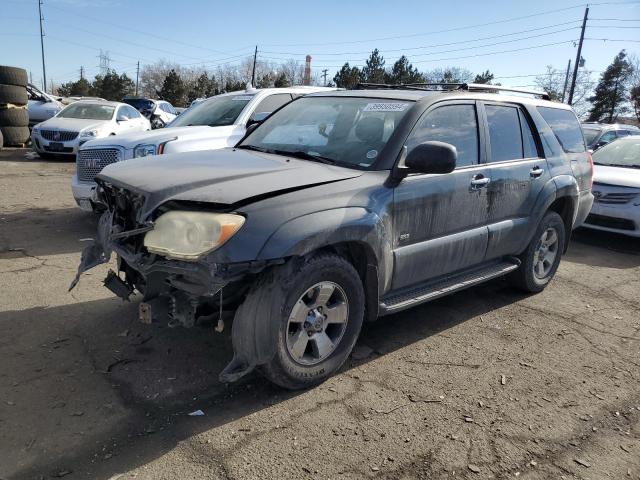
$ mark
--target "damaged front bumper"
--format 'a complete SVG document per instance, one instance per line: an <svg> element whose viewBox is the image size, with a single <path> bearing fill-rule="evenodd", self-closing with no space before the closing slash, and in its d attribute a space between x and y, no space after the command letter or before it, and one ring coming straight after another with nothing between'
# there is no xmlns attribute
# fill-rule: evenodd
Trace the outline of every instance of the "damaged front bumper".
<svg viewBox="0 0 640 480"><path fill-rule="evenodd" d="M204 318L218 320L216 330L221 331L223 327L223 310L235 309L251 283L251 276L263 270L269 263L262 261L222 264L210 262L205 258L196 262L172 260L147 252L142 245L143 235L154 227L151 223L123 232L114 223L114 213L110 210L102 215L99 222L97 238L84 248L76 276L68 289L73 289L80 280L82 273L98 265L109 262L113 253L117 255L117 272L110 270L104 281L105 287L124 300L128 300L136 289L143 295L139 308L139 319L145 323L162 323L172 327L178 326L191 327ZM222 381L234 381L252 370L254 365L245 364L245 368L238 369L237 354L219 376ZM237 345L242 344L241 333L234 331L232 335L235 351Z"/></svg>

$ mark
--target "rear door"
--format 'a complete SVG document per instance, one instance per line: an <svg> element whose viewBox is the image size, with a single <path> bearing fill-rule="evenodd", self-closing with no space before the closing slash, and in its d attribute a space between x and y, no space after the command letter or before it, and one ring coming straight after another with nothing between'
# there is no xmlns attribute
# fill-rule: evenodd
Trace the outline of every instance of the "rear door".
<svg viewBox="0 0 640 480"><path fill-rule="evenodd" d="M433 140L449 143L456 147L458 154L457 168L449 174L410 174L395 188L393 212L394 234L394 269L392 289L399 289L443 275L465 269L482 262L485 255L488 235L486 223L488 208L486 188L490 183L489 169L484 162L477 110L475 101L441 102L426 112L417 123L405 144L408 152L420 143Z"/></svg>
<svg viewBox="0 0 640 480"><path fill-rule="evenodd" d="M490 169L491 184L487 187L488 205L488 230L489 236L486 260L490 260L504 256L519 253L523 239L530 228L532 207L550 176L540 143L533 124L526 111L517 104L498 102L482 102L481 112L486 120L486 156Z"/></svg>

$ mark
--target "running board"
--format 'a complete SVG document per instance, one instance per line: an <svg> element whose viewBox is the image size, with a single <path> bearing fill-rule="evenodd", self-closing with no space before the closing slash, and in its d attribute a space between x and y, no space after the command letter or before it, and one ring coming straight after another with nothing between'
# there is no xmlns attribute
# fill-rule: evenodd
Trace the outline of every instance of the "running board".
<svg viewBox="0 0 640 480"><path fill-rule="evenodd" d="M517 269L520 265L520 261L516 258L511 258L505 261L472 271L448 277L442 280L433 282L399 292L395 292L383 298L379 308L379 316L397 312L441 297L507 274Z"/></svg>

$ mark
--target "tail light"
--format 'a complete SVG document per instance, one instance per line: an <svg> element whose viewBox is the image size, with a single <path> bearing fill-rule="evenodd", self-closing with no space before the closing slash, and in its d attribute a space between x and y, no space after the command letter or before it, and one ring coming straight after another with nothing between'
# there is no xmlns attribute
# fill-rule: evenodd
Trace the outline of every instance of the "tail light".
<svg viewBox="0 0 640 480"><path fill-rule="evenodd" d="M593 185L594 167L592 155L590 152L587 152L587 157L589 165L590 183L589 181L590 189L591 189Z"/></svg>

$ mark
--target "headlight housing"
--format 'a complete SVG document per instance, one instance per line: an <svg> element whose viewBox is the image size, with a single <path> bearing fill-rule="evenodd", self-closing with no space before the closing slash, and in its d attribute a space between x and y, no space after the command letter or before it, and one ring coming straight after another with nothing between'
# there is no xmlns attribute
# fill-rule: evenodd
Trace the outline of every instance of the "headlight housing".
<svg viewBox="0 0 640 480"><path fill-rule="evenodd" d="M134 148L133 157L135 158L140 157L151 156L156 154L156 144L146 144L144 145L138 145Z"/></svg>
<svg viewBox="0 0 640 480"><path fill-rule="evenodd" d="M87 130L83 131L80 133L80 137L95 137L98 135L98 131L97 129L93 129L91 130Z"/></svg>
<svg viewBox="0 0 640 480"><path fill-rule="evenodd" d="M144 246L151 252L170 258L188 261L194 261L206 254L218 248L233 236L245 222L245 217L234 214L223 214L204 212L176 211L170 211L161 215L155 222L154 229L145 234Z"/></svg>

